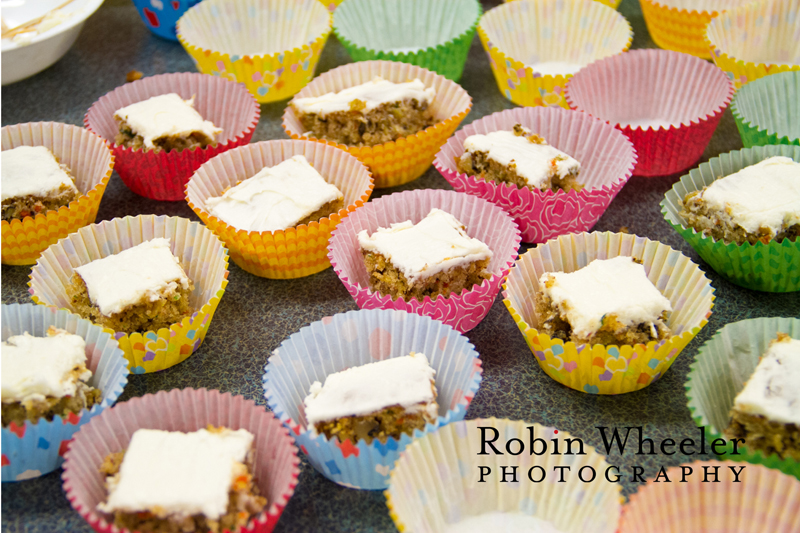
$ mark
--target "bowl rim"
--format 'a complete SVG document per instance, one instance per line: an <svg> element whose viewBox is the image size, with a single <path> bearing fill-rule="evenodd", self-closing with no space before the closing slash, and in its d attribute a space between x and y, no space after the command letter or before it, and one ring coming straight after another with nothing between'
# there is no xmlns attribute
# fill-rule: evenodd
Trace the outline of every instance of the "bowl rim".
<svg viewBox="0 0 800 533"><path fill-rule="evenodd" d="M71 29L83 23L100 8L105 0L84 0L84 7L76 6L78 8L73 12L74 14L69 20L33 37L27 44L21 45L15 43L10 39L3 39L0 45L2 48L2 53L13 51L46 41Z"/></svg>

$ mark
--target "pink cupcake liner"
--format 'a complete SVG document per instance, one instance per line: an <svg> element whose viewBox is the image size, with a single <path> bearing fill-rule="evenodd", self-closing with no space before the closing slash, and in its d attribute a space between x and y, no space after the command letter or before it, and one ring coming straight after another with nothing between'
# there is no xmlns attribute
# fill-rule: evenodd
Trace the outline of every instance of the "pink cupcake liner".
<svg viewBox="0 0 800 533"><path fill-rule="evenodd" d="M154 76L123 85L103 96L92 105L84 119L85 127L103 138L111 147L115 157L115 169L125 183L134 193L155 200L179 201L184 199L184 188L193 172L203 163L215 156L232 148L249 143L260 116L260 107L244 85L235 83L224 78L195 73L174 73ZM116 145L114 141L118 128L113 116L115 111L125 106L167 93L178 93L183 99L195 98L194 107L203 117L222 129L217 145L201 148L157 152L132 149Z"/></svg>
<svg viewBox="0 0 800 533"><path fill-rule="evenodd" d="M661 176L673 174L691 167L701 157L734 93L734 85L721 69L702 59L682 53L665 50L648 49L633 51L598 61L579 71L566 86L566 97L572 109L582 111L612 124L629 138L636 150L639 159L632 175L647 176ZM651 122L656 128L646 126L642 121Z"/></svg>
<svg viewBox="0 0 800 533"><path fill-rule="evenodd" d="M253 473L262 496L268 499L268 508L239 531L249 533L270 533L295 490L299 473L297 450L287 430L271 412L242 397L213 390L187 388L180 390L163 391L127 401L105 411L77 433L66 455L62 477L64 491L73 508L99 533L112 533L129 532L113 526L113 519L97 510L97 505L106 499L107 492L99 467L106 455L124 450L136 429L145 428L189 432L204 428L209 424L234 429L246 429L255 435Z"/></svg>
<svg viewBox="0 0 800 533"><path fill-rule="evenodd" d="M328 256L335 271L361 309L395 309L432 317L463 333L472 329L486 316L499 290L500 285L516 259L520 240L519 230L509 215L497 206L479 198L454 191L436 190L415 190L389 195L372 201L359 208L339 224L333 233L328 246ZM426 216L434 206L453 215L466 226L469 235L486 243L493 253L488 269L493 275L480 285L445 298L439 297L434 300L427 296L422 300L413 299L407 302L401 298L394 300L390 296L371 291L368 287L368 276L358 244L357 233L364 229L371 233L382 227L388 227L393 223L409 220L416 223Z"/></svg>
<svg viewBox="0 0 800 533"><path fill-rule="evenodd" d="M543 242L563 234L587 231L595 224L616 195L630 178L637 157L632 145L623 135L604 122L585 114L558 108L531 107L505 110L474 121L455 134L441 149L434 160L434 166L457 191L476 196L497 204L508 212L519 226L523 242ZM511 130L517 122L544 137L548 143L581 161L580 181L587 186L581 191L559 192L521 189L514 185L485 180L459 173L454 159L464 154L463 142L468 136L502 130Z"/></svg>

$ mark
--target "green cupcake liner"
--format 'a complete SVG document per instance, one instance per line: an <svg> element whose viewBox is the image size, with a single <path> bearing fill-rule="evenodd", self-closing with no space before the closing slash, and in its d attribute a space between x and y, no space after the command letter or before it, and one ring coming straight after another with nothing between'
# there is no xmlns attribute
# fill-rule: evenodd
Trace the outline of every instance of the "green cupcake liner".
<svg viewBox="0 0 800 533"><path fill-rule="evenodd" d="M699 190L718 179L773 156L787 156L800 163L800 146L769 145L753 147L727 153L711 159L681 178L665 196L661 203L661 211L667 221L697 252L712 269L733 283L746 288L766 292L790 292L800 290L800 238L793 242L786 238L780 243L776 242L738 245L734 243L727 244L706 236L687 226L680 214L682 201L688 193Z"/></svg>
<svg viewBox="0 0 800 533"><path fill-rule="evenodd" d="M800 340L800 319L775 317L750 319L728 324L716 332L699 350L694 363L690 367L690 371L685 385L689 410L698 427L706 427L706 443L721 437L730 420L729 413L735 398L753 372L761 356L767 349L770 342L776 338L778 331ZM733 446L728 443L725 455L719 455L721 459L765 465L800 479L800 463L790 458L782 459L777 454L765 455L760 451L750 450L745 446L739 446L739 455L733 455Z"/></svg>
<svg viewBox="0 0 800 533"><path fill-rule="evenodd" d="M760 146L775 144L800 145L800 71L788 71L760 78L742 87L736 95L731 105L731 109L745 147Z"/></svg>
<svg viewBox="0 0 800 533"><path fill-rule="evenodd" d="M383 60L405 62L432 70L454 81L458 81L462 74L468 53L482 10L478 0L347 0L338 7L334 14L334 32L354 61Z"/></svg>

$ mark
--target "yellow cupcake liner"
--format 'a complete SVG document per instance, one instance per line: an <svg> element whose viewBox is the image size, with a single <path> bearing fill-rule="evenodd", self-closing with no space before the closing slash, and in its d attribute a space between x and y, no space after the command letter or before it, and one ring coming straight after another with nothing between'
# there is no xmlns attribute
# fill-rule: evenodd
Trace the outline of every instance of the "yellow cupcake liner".
<svg viewBox="0 0 800 533"><path fill-rule="evenodd" d="M172 251L179 259L188 276L196 288L190 297L194 313L180 322L159 330L133 333L116 332L104 327L117 341L124 352L133 373L140 374L163 370L183 361L198 349L202 343L227 283L228 252L215 235L200 223L177 217L141 215L134 217L117 218L84 227L53 245L43 252L30 274L29 291L35 303L73 310L66 290L76 267L121 251L151 239L162 237L170 239Z"/></svg>
<svg viewBox="0 0 800 533"><path fill-rule="evenodd" d="M560 236L523 254L509 273L504 289L504 302L540 366L551 378L571 388L593 394L619 394L642 389L659 379L669 368L680 353L706 323L713 307L714 289L700 268L681 253L659 242L628 234L592 232ZM642 261L649 278L671 303L673 310L667 322L673 336L664 341L622 346L581 345L552 338L537 330L538 322L534 308L534 300L539 288L538 280L543 273L556 271L573 272L595 259L607 259L618 256L630 256Z"/></svg>
<svg viewBox="0 0 800 533"><path fill-rule="evenodd" d="M433 87L437 93L430 108L439 122L413 135L371 147L360 147L348 146L304 136L304 128L291 105L287 106L283 116L283 128L292 139L302 139L330 145L347 151L369 168L373 175L376 189L401 185L417 179L430 167L436 154L472 108L472 100L465 90L454 82L425 68L393 61L364 61L341 66L316 78L294 98L319 96L370 81L376 76L398 83L418 78L428 87Z"/></svg>
<svg viewBox="0 0 800 533"><path fill-rule="evenodd" d="M114 160L112 152L98 136L80 127L52 122L37 122L2 127L2 151L22 146L44 146L51 150L61 162L67 166L75 177L76 187L82 192L81 196L66 206L33 216L2 222L1 230L2 244L2 263L13 265L32 265L46 248L60 239L95 220L100 202L113 170Z"/></svg>
<svg viewBox="0 0 800 533"><path fill-rule="evenodd" d="M312 78L322 50L332 29L332 15L319 0L205 0L187 11L178 21L176 27L178 39L195 62L198 70L203 73L226 78L244 84L258 102L263 103L286 99L301 90ZM239 50L283 50L275 53L256 54L228 53L221 51L225 48Z"/></svg>
<svg viewBox="0 0 800 533"><path fill-rule="evenodd" d="M594 0L614 9L617 9L619 5L621 2L621 0ZM515 1L513 0L504 0L504 2Z"/></svg>
<svg viewBox="0 0 800 533"><path fill-rule="evenodd" d="M584 65L628 50L632 42L633 32L627 20L615 10L595 0L517 0L496 7L485 13L479 22L478 31L481 42L489 57L491 67L499 89L506 98L519 105L528 106L559 106L569 109L564 93L564 87L572 75L541 75L528 65L542 61L561 61Z"/></svg>
<svg viewBox="0 0 800 533"><path fill-rule="evenodd" d="M335 10L344 0L319 0L330 12L334 12Z"/></svg>

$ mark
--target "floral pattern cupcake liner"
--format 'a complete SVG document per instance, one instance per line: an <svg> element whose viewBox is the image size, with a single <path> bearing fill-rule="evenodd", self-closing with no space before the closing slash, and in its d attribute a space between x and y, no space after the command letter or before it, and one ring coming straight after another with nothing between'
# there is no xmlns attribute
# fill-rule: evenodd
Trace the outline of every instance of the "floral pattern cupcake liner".
<svg viewBox="0 0 800 533"><path fill-rule="evenodd" d="M739 90L731 105L731 110L745 147L781 144L800 145L800 71L788 71L766 76L746 85Z"/></svg>

